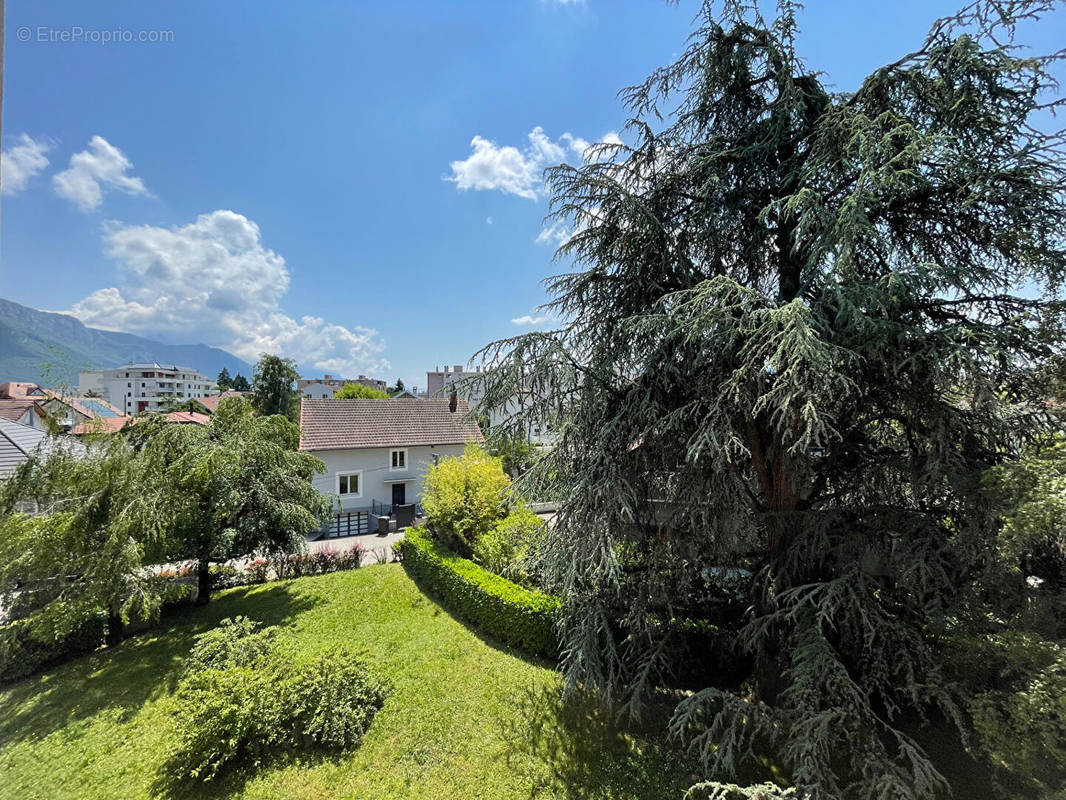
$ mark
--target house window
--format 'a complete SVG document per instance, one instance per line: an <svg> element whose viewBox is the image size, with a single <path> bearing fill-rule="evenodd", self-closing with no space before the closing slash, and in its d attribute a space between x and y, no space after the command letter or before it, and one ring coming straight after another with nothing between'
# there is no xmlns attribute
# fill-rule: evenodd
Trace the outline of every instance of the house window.
<svg viewBox="0 0 1066 800"><path fill-rule="evenodd" d="M361 495L361 479L362 471L349 473L337 473L337 491L340 496L357 497Z"/></svg>
<svg viewBox="0 0 1066 800"><path fill-rule="evenodd" d="M390 471L406 470L407 453L407 449L395 449L390 451Z"/></svg>

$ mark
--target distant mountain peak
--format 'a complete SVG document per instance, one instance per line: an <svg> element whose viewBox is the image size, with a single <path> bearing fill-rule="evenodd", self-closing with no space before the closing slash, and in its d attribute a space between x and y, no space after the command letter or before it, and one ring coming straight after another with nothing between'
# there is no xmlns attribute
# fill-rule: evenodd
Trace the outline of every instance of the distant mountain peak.
<svg viewBox="0 0 1066 800"><path fill-rule="evenodd" d="M0 382L11 380L31 381L48 385L76 385L78 371L114 367L135 362L175 363L191 367L212 379L225 367L233 375L240 373L251 379L252 365L222 349L201 344L175 345L159 342L131 334L88 327L71 315L34 309L0 297Z"/></svg>

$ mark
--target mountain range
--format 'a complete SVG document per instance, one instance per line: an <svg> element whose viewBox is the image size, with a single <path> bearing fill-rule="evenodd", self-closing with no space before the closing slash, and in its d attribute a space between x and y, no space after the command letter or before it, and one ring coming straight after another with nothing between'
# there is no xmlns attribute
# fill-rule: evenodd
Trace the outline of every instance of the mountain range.
<svg viewBox="0 0 1066 800"><path fill-rule="evenodd" d="M11 380L36 382L50 387L59 385L76 386L78 371L114 367L133 362L155 362L191 367L213 379L225 366L232 376L240 373L251 379L252 365L221 349L200 344L186 345L167 344L130 334L87 327L71 315L40 311L0 298L0 382Z"/></svg>

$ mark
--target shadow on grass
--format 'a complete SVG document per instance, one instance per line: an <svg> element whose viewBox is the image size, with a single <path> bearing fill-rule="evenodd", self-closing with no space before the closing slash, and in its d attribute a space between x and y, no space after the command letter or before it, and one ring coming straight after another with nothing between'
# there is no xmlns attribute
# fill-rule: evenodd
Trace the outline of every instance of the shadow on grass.
<svg viewBox="0 0 1066 800"><path fill-rule="evenodd" d="M696 777L691 763L678 746L665 736L666 706L652 708L642 724L626 723L593 692L581 691L565 697L558 688L540 687L525 690L514 701L519 713L514 718L501 721L508 765L529 780L531 797L546 792L556 797L575 798L633 798L655 800L665 797L680 797Z"/></svg>
<svg viewBox="0 0 1066 800"><path fill-rule="evenodd" d="M328 761L332 761L356 751L357 747L342 752L314 749L298 753L279 753L253 765L227 767L220 771L214 780L204 783L190 779L176 780L166 775L167 763L163 764L157 772L150 791L152 797L162 800L218 800L239 795L249 781L264 773L283 769L288 766L297 765L310 770Z"/></svg>
<svg viewBox="0 0 1066 800"><path fill-rule="evenodd" d="M128 639L118 647L99 650L42 674L25 679L4 689L5 696L0 702L0 745L32 738L42 738L76 721L86 720L105 710L118 711L117 722L128 721L148 702L173 691L181 674L185 659L197 635L214 627L225 617L243 615L267 625L286 625L321 601L292 591L292 585L288 582L235 589L220 595L207 606L181 608L164 617L158 626Z"/></svg>

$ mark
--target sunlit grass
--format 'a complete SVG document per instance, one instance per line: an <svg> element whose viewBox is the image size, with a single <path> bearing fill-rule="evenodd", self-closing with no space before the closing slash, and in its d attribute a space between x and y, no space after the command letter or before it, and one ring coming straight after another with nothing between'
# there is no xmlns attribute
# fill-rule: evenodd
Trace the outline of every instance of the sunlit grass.
<svg viewBox="0 0 1066 800"><path fill-rule="evenodd" d="M617 730L612 716L587 699L559 700L557 674L545 663L532 661L482 638L419 592L396 564L220 593L208 608L186 611L157 630L0 691L0 798L148 798L172 741L170 695L194 636L226 617L240 614L283 627L279 645L307 653L345 647L358 651L392 684L392 692L359 748L341 757L303 756L251 772L233 774L201 793L205 797L278 798L580 798L658 798L679 796L690 773L657 736Z"/></svg>

